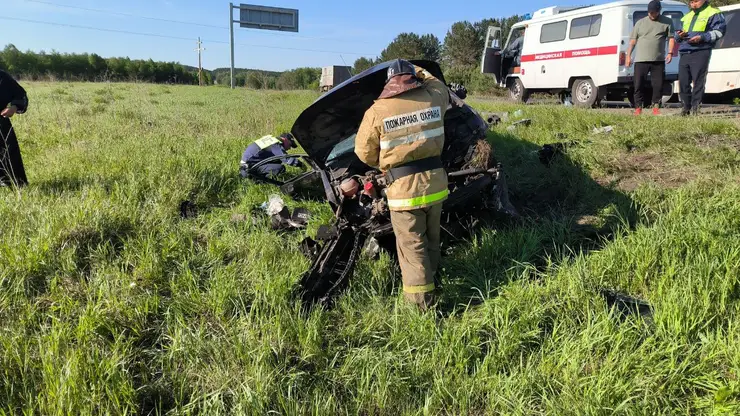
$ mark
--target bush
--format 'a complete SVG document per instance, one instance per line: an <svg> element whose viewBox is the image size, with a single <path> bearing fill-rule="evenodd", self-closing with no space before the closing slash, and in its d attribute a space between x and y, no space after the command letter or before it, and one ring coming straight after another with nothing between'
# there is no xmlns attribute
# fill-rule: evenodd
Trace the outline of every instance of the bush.
<svg viewBox="0 0 740 416"><path fill-rule="evenodd" d="M481 73L478 67L452 67L445 70L445 80L449 83L458 83L464 85L470 93L478 95L500 95L504 89L498 87L494 77L490 75Z"/></svg>

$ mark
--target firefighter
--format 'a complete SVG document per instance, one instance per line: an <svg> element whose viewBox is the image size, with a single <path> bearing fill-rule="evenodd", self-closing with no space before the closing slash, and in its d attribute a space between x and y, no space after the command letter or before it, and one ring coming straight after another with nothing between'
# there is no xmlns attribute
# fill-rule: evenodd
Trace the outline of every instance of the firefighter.
<svg viewBox="0 0 740 416"><path fill-rule="evenodd" d="M17 138L10 119L16 114L22 114L27 110L28 102L26 91L7 73L0 69L0 186L14 185L20 187L28 184L20 149Z"/></svg>
<svg viewBox="0 0 740 416"><path fill-rule="evenodd" d="M396 241L399 261L402 274L404 297L425 310L433 304L435 286L434 277L441 258L440 239L442 204L448 197L448 179L441 160L445 137L444 128L444 117L451 99L447 86L423 69L418 69L408 61L399 59L392 62L388 68L385 86L379 97L365 113L356 137L355 153L364 163L379 170L385 174L387 185L386 194Z"/></svg>
<svg viewBox="0 0 740 416"><path fill-rule="evenodd" d="M683 104L682 116L691 114L697 115L703 98L712 50L717 41L726 34L726 21L720 10L712 6L705 0L690 0L689 4L691 11L682 18L682 29L675 32L675 40L680 43L679 52L680 56L679 67L679 73L680 93Z"/></svg>
<svg viewBox="0 0 740 416"><path fill-rule="evenodd" d="M294 137L289 133L284 133L277 138L271 135L267 135L257 140L248 146L243 154L240 164L240 173L242 177L248 177L247 170L256 164L271 157L286 155L289 149L297 147ZM299 167L303 164L296 158L287 158L280 161L265 164L256 169L256 174L267 177L279 175L285 171L284 164Z"/></svg>

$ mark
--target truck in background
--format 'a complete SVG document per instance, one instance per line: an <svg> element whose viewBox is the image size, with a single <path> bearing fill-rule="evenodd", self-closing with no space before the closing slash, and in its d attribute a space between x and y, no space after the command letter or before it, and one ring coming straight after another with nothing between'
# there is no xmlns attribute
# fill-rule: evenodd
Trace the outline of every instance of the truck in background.
<svg viewBox="0 0 740 416"><path fill-rule="evenodd" d="M601 101L623 101L626 97L634 106L633 89L634 66L625 67L626 53L634 23L647 14L648 0L623 0L595 6L571 8L551 7L539 10L528 19L518 23L512 27L506 46L502 48L500 28L490 26L481 63L481 72L494 75L501 86L509 89L511 100L526 102L532 92L542 92L558 94L564 102L570 96L574 105L582 107L598 106ZM674 27L679 27L681 19L689 10L687 5L678 1L664 0L662 14L672 19ZM672 63L666 66L666 77L663 89L664 102L672 97L674 83L678 78L678 59L674 59ZM507 46L523 34L524 38L520 58L516 60L506 55Z"/></svg>
<svg viewBox="0 0 740 416"><path fill-rule="evenodd" d="M336 65L332 66L327 66L322 68L322 73L320 81L320 88L321 92L325 92L331 90L331 89L352 77L352 68L348 66L339 66Z"/></svg>

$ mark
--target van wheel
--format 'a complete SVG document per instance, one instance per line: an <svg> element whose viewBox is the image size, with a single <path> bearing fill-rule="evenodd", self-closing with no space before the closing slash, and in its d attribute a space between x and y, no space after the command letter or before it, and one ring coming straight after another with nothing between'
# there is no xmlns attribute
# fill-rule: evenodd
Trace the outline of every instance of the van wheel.
<svg viewBox="0 0 740 416"><path fill-rule="evenodd" d="M598 100L598 89L591 79L579 79L574 82L571 93L572 98L575 106L590 108L595 106Z"/></svg>
<svg viewBox="0 0 740 416"><path fill-rule="evenodd" d="M509 87L510 99L516 102L525 103L528 101L530 94L528 90L524 87L522 82L519 78L515 78L510 82Z"/></svg>

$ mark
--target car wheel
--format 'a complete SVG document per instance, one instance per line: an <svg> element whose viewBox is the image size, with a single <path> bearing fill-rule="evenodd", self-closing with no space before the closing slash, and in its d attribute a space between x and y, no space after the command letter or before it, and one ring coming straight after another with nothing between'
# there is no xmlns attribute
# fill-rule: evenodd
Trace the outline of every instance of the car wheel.
<svg viewBox="0 0 740 416"><path fill-rule="evenodd" d="M577 79L573 85L571 95L575 106L589 108L593 107L597 104L599 92L597 88L591 79Z"/></svg>
<svg viewBox="0 0 740 416"><path fill-rule="evenodd" d="M520 103L525 103L528 101L530 93L524 86L522 82L519 78L514 78L512 82L510 82L509 87L510 100Z"/></svg>

